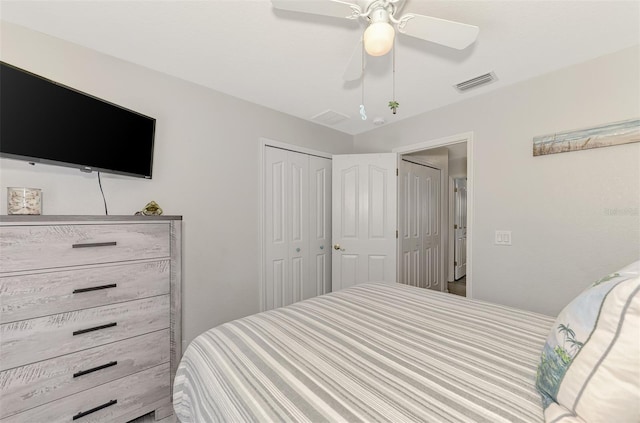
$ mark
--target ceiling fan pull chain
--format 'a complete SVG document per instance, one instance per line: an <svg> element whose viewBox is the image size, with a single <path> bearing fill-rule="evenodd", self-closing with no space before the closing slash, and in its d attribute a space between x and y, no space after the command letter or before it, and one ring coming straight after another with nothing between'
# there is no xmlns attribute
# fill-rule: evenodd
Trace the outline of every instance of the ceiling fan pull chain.
<svg viewBox="0 0 640 423"><path fill-rule="evenodd" d="M365 83L364 64L365 56L364 49L362 49L362 60L361 65L362 73L361 90L362 88L361 97L360 114L361 118L363 121L367 120L367 117L364 104L364 97Z"/></svg>
<svg viewBox="0 0 640 423"><path fill-rule="evenodd" d="M396 72L396 43L394 38L393 44L392 59L392 100L387 104L392 111L394 115L397 113L397 108L399 107L399 103L396 100L395 94L396 88L395 90Z"/></svg>
<svg viewBox="0 0 640 423"><path fill-rule="evenodd" d="M394 37L393 44L393 48L392 55L393 53L392 60L392 98L395 103L395 91L396 71L396 44L395 39Z"/></svg>

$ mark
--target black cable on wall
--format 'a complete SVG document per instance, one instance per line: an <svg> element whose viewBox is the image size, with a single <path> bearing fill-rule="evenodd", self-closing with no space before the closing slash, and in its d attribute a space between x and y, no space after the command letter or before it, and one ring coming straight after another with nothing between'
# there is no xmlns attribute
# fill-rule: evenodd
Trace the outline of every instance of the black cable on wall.
<svg viewBox="0 0 640 423"><path fill-rule="evenodd" d="M99 185L100 189L103 199L105 211L105 215L108 215L107 203L106 200L102 186L101 181L101 176L100 172L97 172Z"/></svg>

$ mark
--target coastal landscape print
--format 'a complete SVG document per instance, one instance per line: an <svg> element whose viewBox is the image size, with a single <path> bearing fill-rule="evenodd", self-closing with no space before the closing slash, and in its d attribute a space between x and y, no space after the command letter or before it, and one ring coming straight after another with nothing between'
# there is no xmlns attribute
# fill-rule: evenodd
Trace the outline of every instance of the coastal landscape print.
<svg viewBox="0 0 640 423"><path fill-rule="evenodd" d="M533 142L533 155L536 156L604 147L612 146L636 142L640 142L640 119L636 118L620 122L613 123L585 129L563 132L541 136L534 137Z"/></svg>

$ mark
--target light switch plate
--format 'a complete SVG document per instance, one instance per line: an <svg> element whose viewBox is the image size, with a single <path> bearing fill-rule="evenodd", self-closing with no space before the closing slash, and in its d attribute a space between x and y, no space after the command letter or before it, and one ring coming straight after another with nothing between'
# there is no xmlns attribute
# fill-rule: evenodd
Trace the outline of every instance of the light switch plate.
<svg viewBox="0 0 640 423"><path fill-rule="evenodd" d="M511 231L505 230L496 230L495 233L495 245L501 245L508 246L512 245L512 238Z"/></svg>

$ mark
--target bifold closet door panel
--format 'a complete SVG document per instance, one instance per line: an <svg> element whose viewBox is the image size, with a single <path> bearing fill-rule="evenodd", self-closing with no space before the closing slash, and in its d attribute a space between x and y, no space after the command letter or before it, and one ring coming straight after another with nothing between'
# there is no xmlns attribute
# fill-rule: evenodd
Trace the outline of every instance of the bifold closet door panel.
<svg viewBox="0 0 640 423"><path fill-rule="evenodd" d="M289 247L288 200L289 182L288 151L280 149L266 147L265 151L264 180L264 205L264 253L265 259L263 297L263 308L267 310L279 307L284 305L286 292L284 288L289 285Z"/></svg>
<svg viewBox="0 0 640 423"><path fill-rule="evenodd" d="M422 252L421 254L423 262L422 287L442 291L441 278L441 207L440 184L440 171L429 167L423 167L423 203L422 210L423 216L422 235Z"/></svg>
<svg viewBox="0 0 640 423"><path fill-rule="evenodd" d="M414 286L420 286L422 276L421 271L422 260L421 253L422 240L421 237L421 228L423 224L422 202L421 200L423 195L422 190L424 186L421 173L420 175L421 167L417 165L403 160L400 165L400 229L399 229L402 252L401 271L401 283Z"/></svg>
<svg viewBox="0 0 640 423"><path fill-rule="evenodd" d="M427 166L409 162L402 160L400 170L400 239L402 251L401 272L401 283L419 287L440 290L441 286L439 280L441 252L440 245L441 236L440 231L440 171Z"/></svg>
<svg viewBox="0 0 640 423"><path fill-rule="evenodd" d="M310 201L309 214L309 282L304 286L303 299L309 298L331 292L331 232L331 160L314 156L309 156L309 197Z"/></svg>
<svg viewBox="0 0 640 423"><path fill-rule="evenodd" d="M331 291L331 159L276 148L266 147L264 169L265 192L264 205L264 245L263 310L268 310L326 293Z"/></svg>
<svg viewBox="0 0 640 423"><path fill-rule="evenodd" d="M303 293L310 281L309 272L309 155L288 151L288 159L289 175L288 208L289 237L288 242L288 255L290 275L290 285L285 286L284 306L303 299Z"/></svg>

